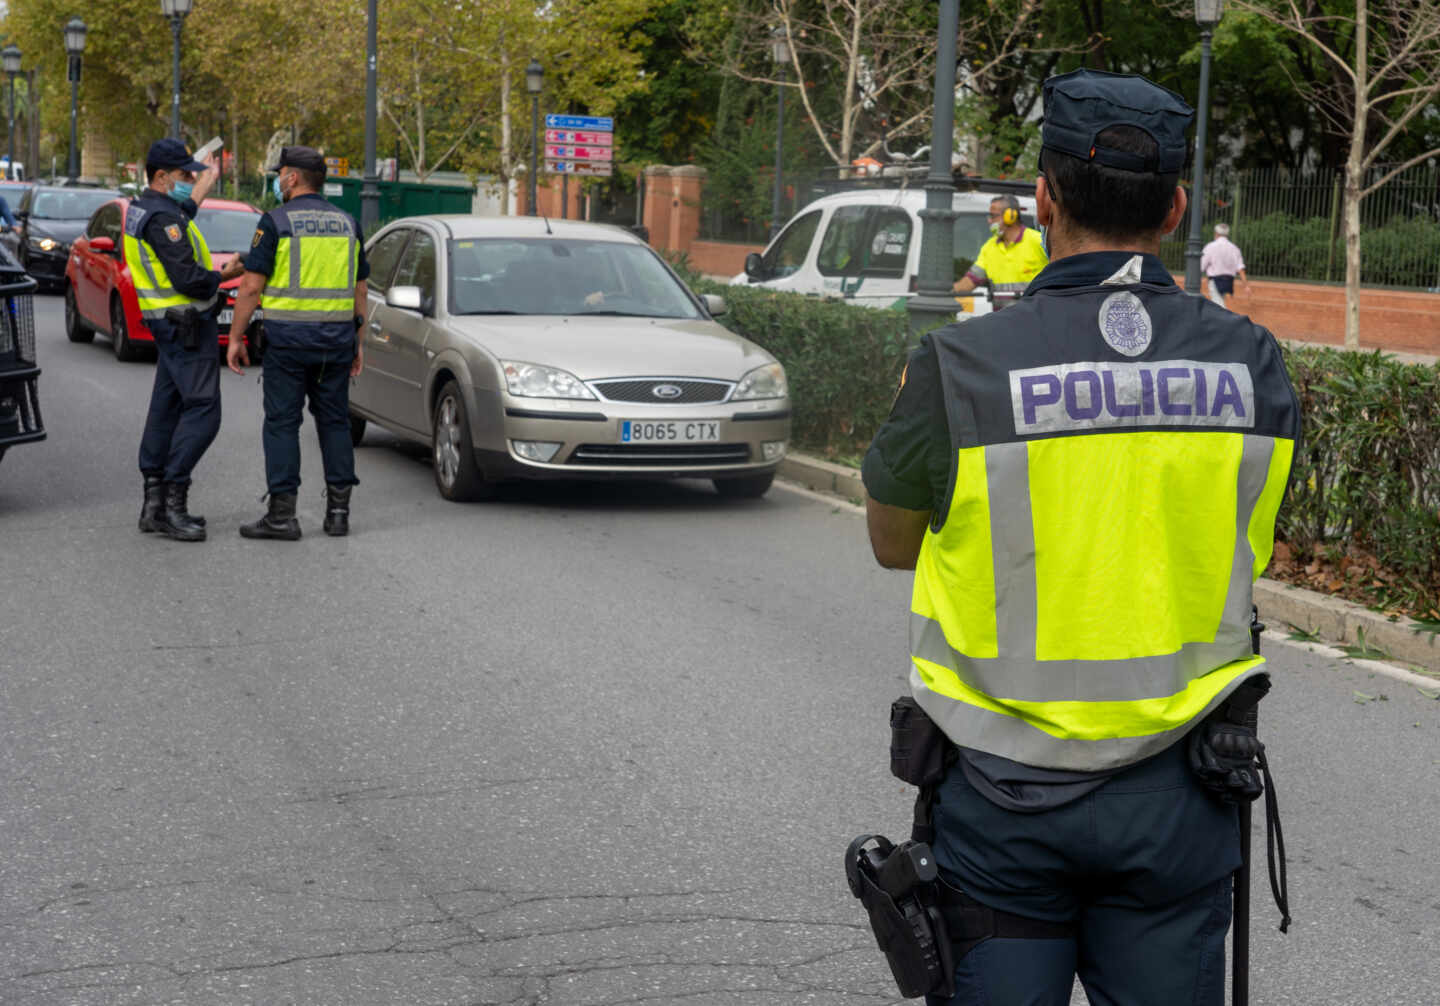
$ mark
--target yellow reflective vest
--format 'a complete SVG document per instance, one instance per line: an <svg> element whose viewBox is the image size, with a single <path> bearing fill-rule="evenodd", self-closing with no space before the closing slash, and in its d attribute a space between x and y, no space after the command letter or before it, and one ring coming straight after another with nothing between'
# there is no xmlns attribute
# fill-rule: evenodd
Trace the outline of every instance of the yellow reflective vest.
<svg viewBox="0 0 1440 1006"><path fill-rule="evenodd" d="M204 312L214 306L215 296L202 300L187 296L174 288L161 260L143 236L143 229L149 212L133 200L126 208L123 232L123 258L130 269L132 282L136 290L141 316L148 320L162 319L169 308L191 305ZM205 239L193 220L188 220L185 231L197 263L208 271L213 268L211 254Z"/></svg>
<svg viewBox="0 0 1440 1006"><path fill-rule="evenodd" d="M359 253L358 231L351 215L320 199L302 197L269 212L278 236L274 267L264 290L262 302L268 331L271 322L304 324L337 323L352 324Z"/></svg>
<svg viewBox="0 0 1440 1006"><path fill-rule="evenodd" d="M917 563L910 620L912 692L956 744L1034 766L1090 772L1131 764L1170 746L1264 663L1250 651L1251 588L1271 557L1274 527L1299 433L1299 409L1274 337L1247 319L1187 296L1172 284L1140 283L1140 255L1103 286L1035 290L1007 311L931 334L946 402L953 466L950 495L926 533Z"/></svg>

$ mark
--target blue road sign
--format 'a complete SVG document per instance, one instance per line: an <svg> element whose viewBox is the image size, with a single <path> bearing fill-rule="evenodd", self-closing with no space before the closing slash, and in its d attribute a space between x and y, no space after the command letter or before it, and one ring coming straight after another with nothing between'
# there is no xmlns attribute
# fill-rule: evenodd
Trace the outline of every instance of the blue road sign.
<svg viewBox="0 0 1440 1006"><path fill-rule="evenodd" d="M574 129L613 132L614 124L614 119L610 117L578 116L571 115L547 114L545 118L545 128L550 129Z"/></svg>

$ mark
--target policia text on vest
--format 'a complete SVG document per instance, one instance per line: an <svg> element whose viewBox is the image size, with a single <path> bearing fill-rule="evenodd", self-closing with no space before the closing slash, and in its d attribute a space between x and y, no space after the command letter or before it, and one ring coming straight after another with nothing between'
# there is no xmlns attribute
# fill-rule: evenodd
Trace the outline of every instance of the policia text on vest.
<svg viewBox="0 0 1440 1006"><path fill-rule="evenodd" d="M1272 555L1274 526L1300 433L1298 405L1271 333L1178 289L1155 252L1185 214L1186 195L1177 183L1187 157L1191 109L1177 96L1137 77L1078 71L1047 81L1036 218L1050 236L1053 259L1007 311L931 332L910 357L902 390L864 460L871 540L881 564L915 570L910 619L911 697L954 748L917 819L931 834L941 913L973 914L992 937L953 946L955 997L932 989L930 1006L975 1002L1064 1004L1077 974L1095 1002L1222 1004L1232 876L1242 862L1237 806L1200 781L1185 741L1265 674L1251 643L1252 586ZM1217 758L1201 757L1207 769L1230 774ZM1242 736L1226 727L1222 747Z"/></svg>

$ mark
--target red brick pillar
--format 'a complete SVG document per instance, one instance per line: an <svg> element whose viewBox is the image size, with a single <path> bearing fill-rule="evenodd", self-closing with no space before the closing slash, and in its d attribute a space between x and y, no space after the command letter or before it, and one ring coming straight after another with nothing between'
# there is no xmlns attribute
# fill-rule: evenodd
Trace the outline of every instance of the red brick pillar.
<svg viewBox="0 0 1440 1006"><path fill-rule="evenodd" d="M648 232L650 245L658 250L667 248L670 232L671 203L673 198L670 174L673 168L657 165L644 168L644 195L643 220Z"/></svg>

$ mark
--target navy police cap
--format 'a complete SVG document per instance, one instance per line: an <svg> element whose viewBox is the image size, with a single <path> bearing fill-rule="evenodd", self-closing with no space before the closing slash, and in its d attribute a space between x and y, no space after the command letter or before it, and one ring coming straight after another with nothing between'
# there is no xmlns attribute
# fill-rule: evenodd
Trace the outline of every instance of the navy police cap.
<svg viewBox="0 0 1440 1006"><path fill-rule="evenodd" d="M278 172L281 168L292 167L306 171L317 172L324 176L326 172L326 163L322 154L312 147L296 145L282 147L277 164L269 170Z"/></svg>
<svg viewBox="0 0 1440 1006"><path fill-rule="evenodd" d="M1176 93L1138 75L1081 69L1047 79L1043 87L1044 117L1041 136L1042 147L1121 170L1165 174L1179 173L1184 167L1188 152L1187 132L1194 118L1194 110ZM1158 144L1158 157L1147 157L1103 146L1097 139L1100 133L1113 126L1131 126L1147 132Z"/></svg>
<svg viewBox="0 0 1440 1006"><path fill-rule="evenodd" d="M166 170L183 169L195 172L206 171L206 166L196 160L180 140L172 138L164 138L153 142L148 151L146 159L146 166Z"/></svg>

